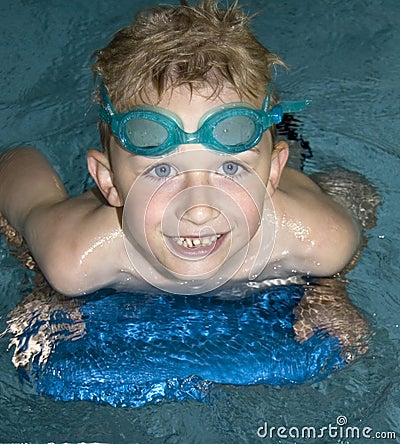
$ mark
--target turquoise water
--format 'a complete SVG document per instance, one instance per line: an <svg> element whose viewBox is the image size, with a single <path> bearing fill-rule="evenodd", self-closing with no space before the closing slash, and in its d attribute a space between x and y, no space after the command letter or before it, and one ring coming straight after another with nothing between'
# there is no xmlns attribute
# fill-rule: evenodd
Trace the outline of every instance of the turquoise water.
<svg viewBox="0 0 400 444"><path fill-rule="evenodd" d="M180 403L172 402L135 409L119 409L88 403L58 403L36 395L27 384L21 384L7 352L7 338L0 339L0 442L51 442L228 443L261 442L256 430L266 422L275 427L321 427L336 423L338 416L345 416L349 426L371 428L375 431L396 431L400 437L400 383L399 353L400 326L398 286L400 248L399 237L399 191L400 151L398 144L400 125L398 117L400 98L398 74L400 70L400 3L396 0L313 1L309 0L260 1L249 0L245 3L251 12L260 12L253 25L262 42L280 54L292 70L287 74L280 70L276 81L283 98L290 99L310 98L312 102L300 123L300 132L312 147L313 157L306 162L305 171L309 173L336 165L359 171L375 184L383 197L377 227L368 232L368 244L356 268L349 273L348 293L354 304L358 306L372 323L375 333L369 353L347 368L316 384L281 388L266 386L242 387L218 386L209 403L188 402ZM1 2L0 77L0 149L24 143L33 144L45 152L73 194L80 192L88 185L84 155L85 149L99 145L96 129L96 110L89 101L92 84L89 55L107 42L116 30L127 24L141 2L122 0L111 5L106 0L54 2L18 0L11 3ZM30 290L29 273L21 269L0 239L0 328L5 328L6 315ZM319 441L275 437L265 442L299 443ZM347 440L339 436L325 441L334 443L355 442L364 443L363 439Z"/></svg>

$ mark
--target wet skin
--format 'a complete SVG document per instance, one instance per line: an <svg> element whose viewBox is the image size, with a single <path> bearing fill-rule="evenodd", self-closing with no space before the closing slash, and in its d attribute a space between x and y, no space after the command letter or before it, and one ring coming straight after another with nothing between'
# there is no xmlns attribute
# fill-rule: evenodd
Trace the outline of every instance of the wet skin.
<svg viewBox="0 0 400 444"><path fill-rule="evenodd" d="M52 286L62 293L71 295L85 293L104 286L131 289L146 288L149 283L154 286L173 290L177 282L214 280L223 283L232 280L264 279L309 274L320 276L329 276L342 269L350 260L359 243L360 231L348 211L335 203L303 174L285 167L288 154L287 144L280 142L274 148L269 130L257 146L251 150L232 156L216 153L201 145L182 145L174 153L162 158L151 158L135 155L122 148L114 136L111 140L109 153L92 150L88 152L88 167L99 188L69 199L59 177L39 152L31 148L21 148L5 153L0 160L0 210L13 226L23 234L37 262ZM241 101L232 91L226 90L216 99L207 101L206 94L189 96L184 88L164 97L158 104L180 116L186 132L195 132L201 115L220 104Z"/></svg>

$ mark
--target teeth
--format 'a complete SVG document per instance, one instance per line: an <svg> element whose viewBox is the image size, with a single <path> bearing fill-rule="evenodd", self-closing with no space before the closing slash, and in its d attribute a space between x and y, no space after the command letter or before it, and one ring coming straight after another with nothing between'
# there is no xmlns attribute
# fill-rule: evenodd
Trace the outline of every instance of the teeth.
<svg viewBox="0 0 400 444"><path fill-rule="evenodd" d="M175 238L176 243L181 246L183 246L187 248L194 248L202 246L210 246L218 240L221 236L222 235L213 235L213 236L197 238L183 238L181 237Z"/></svg>

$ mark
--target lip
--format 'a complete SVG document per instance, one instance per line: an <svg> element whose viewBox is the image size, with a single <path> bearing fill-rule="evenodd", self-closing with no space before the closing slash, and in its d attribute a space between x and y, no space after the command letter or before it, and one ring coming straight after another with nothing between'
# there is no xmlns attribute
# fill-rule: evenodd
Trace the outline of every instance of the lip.
<svg viewBox="0 0 400 444"><path fill-rule="evenodd" d="M174 254L183 258L192 259L201 259L206 257L218 251L221 246L227 237L228 233L218 233L217 236L219 236L213 244L209 246L202 246L194 248L188 248L182 245L180 245L175 241L176 237L163 235L169 248ZM182 236L182 238L191 239L198 239L202 237L210 237L208 236Z"/></svg>

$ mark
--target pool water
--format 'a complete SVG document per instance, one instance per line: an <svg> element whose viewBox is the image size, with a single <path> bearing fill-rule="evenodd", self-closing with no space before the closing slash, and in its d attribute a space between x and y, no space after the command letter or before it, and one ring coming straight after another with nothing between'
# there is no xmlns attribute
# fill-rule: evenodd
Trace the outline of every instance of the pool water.
<svg viewBox="0 0 400 444"><path fill-rule="evenodd" d="M359 428L368 427L379 432L400 432L400 369L399 365L400 305L398 294L400 213L400 150L398 143L400 132L399 111L400 95L398 75L400 68L400 3L396 0L354 0L350 2L335 0L283 0L279 1L247 0L246 9L259 13L254 22L255 31L263 43L282 56L291 69L289 73L279 71L276 82L284 100L311 99L312 103L301 117L298 130L312 148L313 157L305 161L305 172L311 173L334 166L344 167L361 172L377 187L382 197L382 204L378 212L378 225L367 233L368 243L357 265L348 275L347 291L352 301L370 321L375 333L368 353L346 368L317 383L284 388L262 385L249 387L215 386L208 402L167 402L135 409L121 409L84 402L62 403L36 394L28 384L22 384L11 362L11 352L7 352L8 338L0 339L0 442L38 442L217 443L251 443L264 440L256 432L267 422L270 427L326 427L340 423ZM131 0L121 0L112 4L104 0L60 2L17 0L0 3L0 52L1 56L0 75L0 149L25 143L36 146L45 152L73 194L79 193L90 185L85 164L85 149L99 145L96 129L96 108L91 104L90 95L93 85L90 69L90 54L109 40L116 30L127 24L142 2ZM21 268L10 254L4 239L0 237L0 331L6 327L6 316L31 289L31 273ZM340 443L365 441L337 436L321 441L275 436L264 441L277 443L324 442ZM400 442L399 438L382 440L386 442ZM146 6L156 5L156 1L147 1Z"/></svg>

